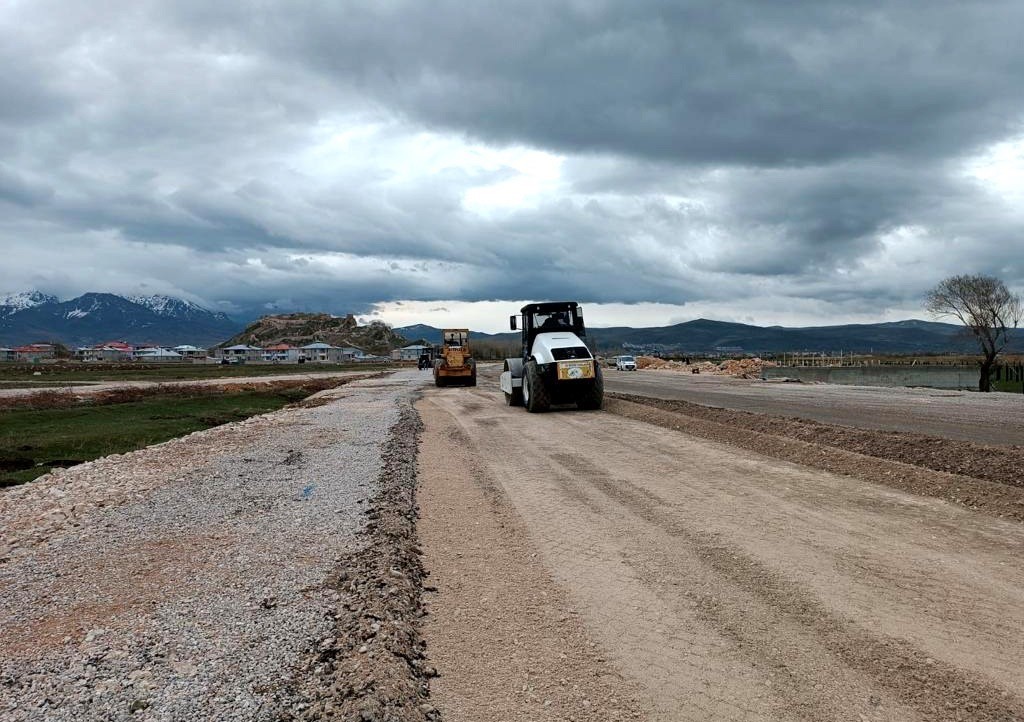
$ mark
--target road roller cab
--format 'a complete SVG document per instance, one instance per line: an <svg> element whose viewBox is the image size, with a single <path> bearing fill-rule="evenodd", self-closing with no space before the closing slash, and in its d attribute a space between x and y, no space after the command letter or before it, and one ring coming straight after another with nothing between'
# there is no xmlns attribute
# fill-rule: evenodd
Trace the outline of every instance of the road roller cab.
<svg viewBox="0 0 1024 722"><path fill-rule="evenodd" d="M510 316L510 329L521 330L522 353L519 358L506 359L500 382L507 404L516 406L522 405L532 412L547 411L552 405L575 404L582 409L600 409L603 403L603 381L601 369L583 340L586 335L582 312L577 302L552 302L525 305L518 315Z"/></svg>

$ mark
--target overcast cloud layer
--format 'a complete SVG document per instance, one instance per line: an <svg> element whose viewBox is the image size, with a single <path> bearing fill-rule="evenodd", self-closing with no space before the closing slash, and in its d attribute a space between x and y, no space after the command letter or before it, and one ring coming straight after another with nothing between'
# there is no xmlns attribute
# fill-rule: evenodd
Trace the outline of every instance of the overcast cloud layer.
<svg viewBox="0 0 1024 722"><path fill-rule="evenodd" d="M473 301L566 298L607 305L610 321L628 323L631 303L637 325L704 316L761 323L810 324L920 316L920 295L945 275L966 271L998 274L1018 290L1024 288L1024 78L1024 4L1017 2L582 2L236 2L56 2L0 2L0 291L35 288L67 297L88 290L174 294L243 316L270 309L375 312L397 322L442 320Z"/></svg>

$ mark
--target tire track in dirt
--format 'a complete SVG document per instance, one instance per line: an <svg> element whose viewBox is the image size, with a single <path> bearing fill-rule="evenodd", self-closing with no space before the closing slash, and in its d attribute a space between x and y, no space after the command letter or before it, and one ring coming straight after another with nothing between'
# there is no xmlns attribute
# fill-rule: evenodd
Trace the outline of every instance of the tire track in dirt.
<svg viewBox="0 0 1024 722"><path fill-rule="evenodd" d="M437 593L424 629L432 659L440 675L432 684L432 698L448 722L589 720L602 721L647 719L643 709L635 700L636 690L603 659L561 590L549 580L503 487L490 476L473 452L475 443L453 419L428 400L417 405L426 425L420 457L420 536L424 549L424 559Z"/></svg>
<svg viewBox="0 0 1024 722"><path fill-rule="evenodd" d="M931 658L904 640L877 635L831 613L819 600L713 534L695 532L680 524L677 518L664 512L664 500L622 479L614 479L587 459L573 454L555 454L556 461L584 476L597 488L645 520L681 540L700 558L701 562L735 587L736 596L703 596L698 599L699 608L718 630L742 643L746 654L756 654L778 669L807 667L797 655L784 655L749 633L751 607L739 607L743 594L753 594L771 610L771 616L781 616L795 623L798 628L813 632L824 648L846 665L864 673L921 714L921 719L937 721L952 719L991 720L1024 720L1024 699L1008 695L985 680ZM823 719L823 706L808 697L806 684L799 699L792 698L791 710L807 713L806 719ZM839 669L833 667L814 670L812 688L821 689ZM834 719L837 710L830 710L827 718ZM765 619L765 626L777 623L772 619ZM790 682L798 683L790 674Z"/></svg>
<svg viewBox="0 0 1024 722"><path fill-rule="evenodd" d="M1013 615L1022 597L1018 559L1022 538L1016 526L851 479L828 474L606 414L572 412L537 415L503 407L497 394L482 389L430 397L464 429L458 443L468 445L523 519L527 533L618 669L646 688L653 710L650 719L801 719L806 720L1023 719L1012 646L1024 637L1023 620Z"/></svg>

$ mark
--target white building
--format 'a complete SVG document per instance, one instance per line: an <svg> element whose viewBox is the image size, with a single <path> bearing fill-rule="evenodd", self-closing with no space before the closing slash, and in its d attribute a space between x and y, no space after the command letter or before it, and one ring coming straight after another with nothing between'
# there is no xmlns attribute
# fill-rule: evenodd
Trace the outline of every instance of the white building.
<svg viewBox="0 0 1024 722"><path fill-rule="evenodd" d="M342 347L341 349L346 360L359 361L366 359L368 357L363 350L356 347Z"/></svg>
<svg viewBox="0 0 1024 722"><path fill-rule="evenodd" d="M430 346L414 344L392 351L392 360L411 361L417 361L422 353L430 348Z"/></svg>
<svg viewBox="0 0 1024 722"><path fill-rule="evenodd" d="M297 363L301 353L299 349L288 344L283 343L265 347L262 350L262 359L267 362L276 363Z"/></svg>
<svg viewBox="0 0 1024 722"><path fill-rule="evenodd" d="M346 353L346 349L333 346L329 344L321 342L311 343L300 348L300 357L308 362L317 363L340 363L352 360L352 353Z"/></svg>
<svg viewBox="0 0 1024 722"><path fill-rule="evenodd" d="M134 356L137 361L162 363L171 362L182 362L186 360L186 357L176 351L166 348L143 348L135 351Z"/></svg>
<svg viewBox="0 0 1024 722"><path fill-rule="evenodd" d="M216 353L219 357L230 360L236 359L238 362L253 361L258 361L262 359L263 349L243 344L239 344L221 349Z"/></svg>
<svg viewBox="0 0 1024 722"><path fill-rule="evenodd" d="M75 350L75 358L82 361L93 362L103 361L107 362L128 361L133 358L134 352L130 348L103 345L91 347L80 347Z"/></svg>
<svg viewBox="0 0 1024 722"><path fill-rule="evenodd" d="M173 350L186 358L190 359L205 358L207 355L207 349L185 344L174 347Z"/></svg>

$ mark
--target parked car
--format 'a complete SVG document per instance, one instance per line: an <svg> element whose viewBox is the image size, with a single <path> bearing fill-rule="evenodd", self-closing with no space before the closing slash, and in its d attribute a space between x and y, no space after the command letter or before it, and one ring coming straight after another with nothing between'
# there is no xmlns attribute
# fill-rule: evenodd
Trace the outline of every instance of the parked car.
<svg viewBox="0 0 1024 722"><path fill-rule="evenodd" d="M635 357L627 355L621 355L616 358L616 367L618 370L633 371L637 370Z"/></svg>

